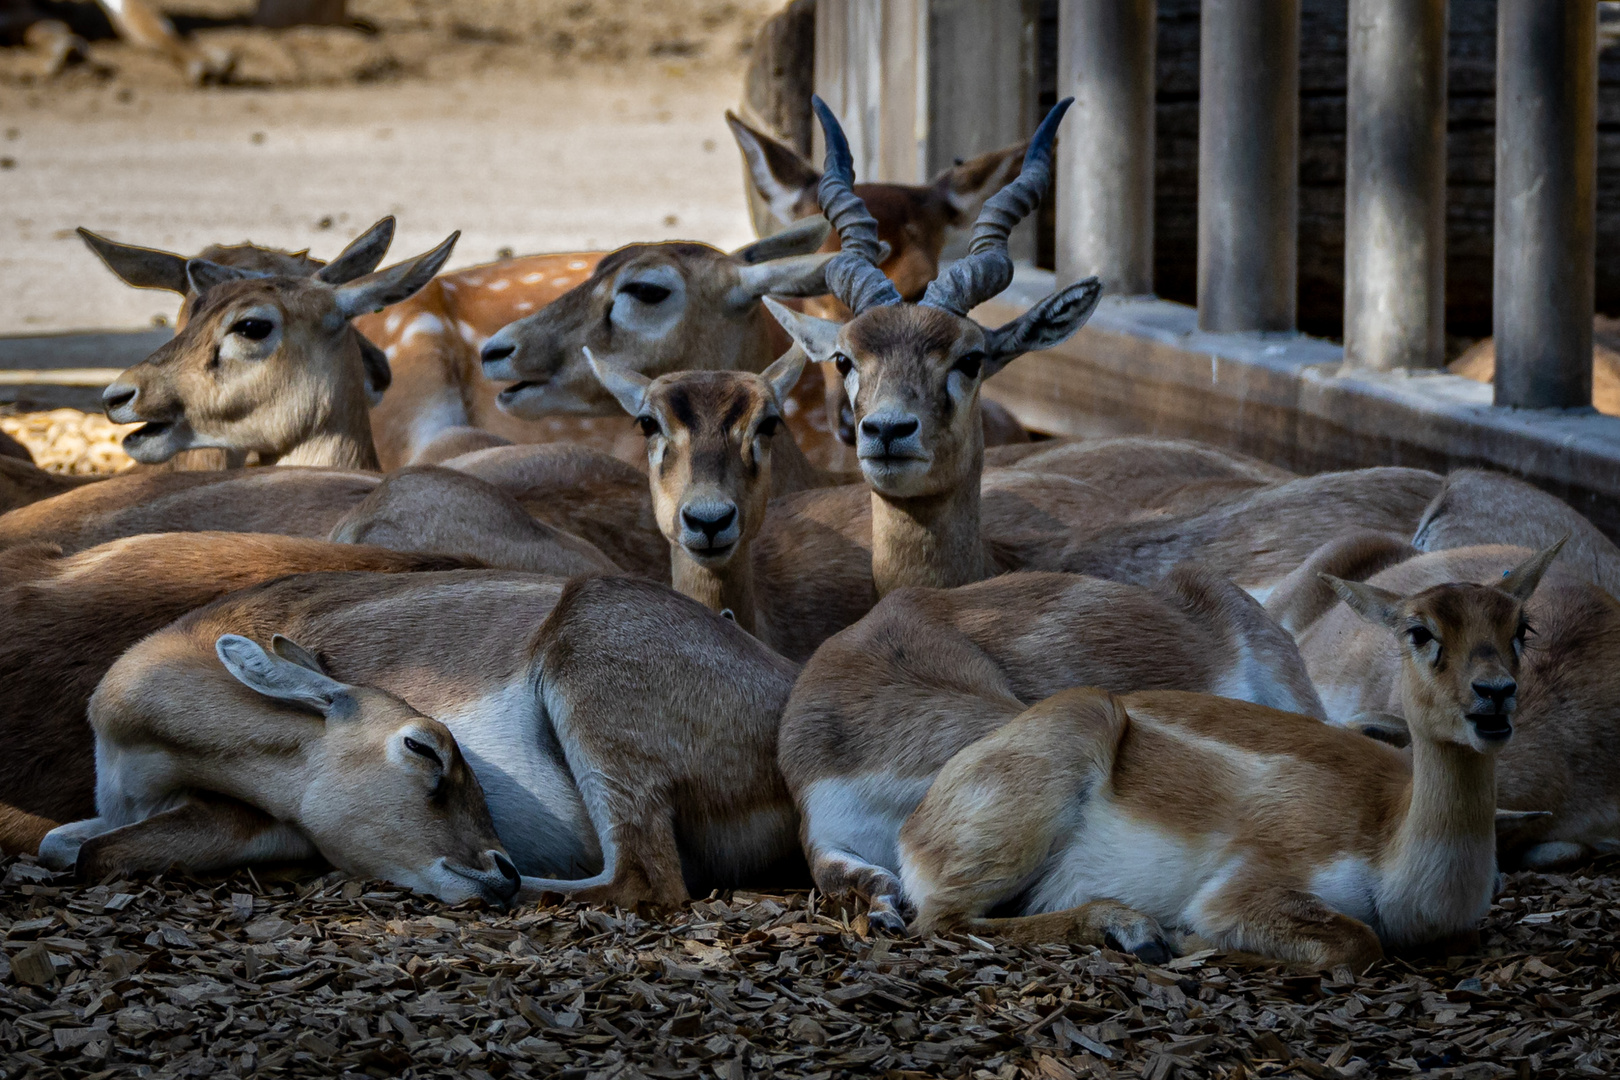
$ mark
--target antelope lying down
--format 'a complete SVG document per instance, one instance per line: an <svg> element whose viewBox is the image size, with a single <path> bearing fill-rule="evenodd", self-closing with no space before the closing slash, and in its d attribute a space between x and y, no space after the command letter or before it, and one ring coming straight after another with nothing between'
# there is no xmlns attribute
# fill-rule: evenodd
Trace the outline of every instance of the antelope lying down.
<svg viewBox="0 0 1620 1080"><path fill-rule="evenodd" d="M481 787L446 728L381 690L347 685L328 676L310 652L277 635L269 652L248 638L226 634L215 641L216 662L237 682L234 693L186 695L180 702L142 700L120 684L129 671L115 668L90 705L97 741L97 817L56 828L39 845L43 864L94 878L132 866L178 863L194 871L217 870L259 860L309 858L318 853L349 872L386 879L451 902L476 897L504 907L518 894L519 874L497 840ZM123 711L98 708L98 699L123 697L133 707ZM179 664L168 671L171 677L201 676Z"/></svg>
<svg viewBox="0 0 1620 1080"><path fill-rule="evenodd" d="M899 858L904 890L917 907L916 932L955 927L1100 944L1132 921L1185 928L1214 945L1320 966L1367 966L1388 946L1416 945L1471 931L1490 905L1495 879L1496 758L1510 736L1525 605L1555 553L1556 547L1534 555L1492 586L1446 584L1404 597L1375 587L1331 579L1347 606L1401 641L1401 694L1413 737L1411 762L1391 747L1304 717L1198 694L1068 691L1035 705L947 762L900 833ZM1010 902L1018 915L986 920L988 910Z"/></svg>

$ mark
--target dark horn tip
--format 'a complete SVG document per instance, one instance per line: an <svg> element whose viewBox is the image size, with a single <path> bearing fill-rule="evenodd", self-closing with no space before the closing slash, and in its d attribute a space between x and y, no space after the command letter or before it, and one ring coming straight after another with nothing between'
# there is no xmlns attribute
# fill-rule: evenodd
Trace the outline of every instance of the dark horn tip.
<svg viewBox="0 0 1620 1080"><path fill-rule="evenodd" d="M827 148L827 171L835 169L853 174L853 159L846 136L837 117L826 103L819 95L813 94L811 100L812 107L823 129Z"/></svg>
<svg viewBox="0 0 1620 1080"><path fill-rule="evenodd" d="M1055 140L1057 129L1075 99L1071 96L1056 103L1045 117L1032 138L1025 156L1026 162L1031 162L1049 153Z"/></svg>

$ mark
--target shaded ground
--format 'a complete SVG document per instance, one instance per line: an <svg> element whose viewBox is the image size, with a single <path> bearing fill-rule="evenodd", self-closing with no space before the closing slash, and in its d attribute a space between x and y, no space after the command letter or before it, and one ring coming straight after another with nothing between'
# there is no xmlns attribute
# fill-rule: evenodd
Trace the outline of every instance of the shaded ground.
<svg viewBox="0 0 1620 1080"><path fill-rule="evenodd" d="M1312 1076L1560 1077L1612 1075L1620 1058L1615 1005L1620 1002L1620 863L1613 859L1570 876L1514 874L1470 955L1380 964L1364 977L1238 966L1217 955L1192 955L1160 969L1085 947L1008 948L969 937L922 942L869 936L864 919L808 896L742 894L696 903L663 919L561 905L502 914L426 902L389 887L331 877L281 883L244 874L211 884L164 879L68 887L22 858L8 862L0 904L4 978L0 982L0 1071L13 1075L374 1075L615 1078L772 1075L1007 1078Z"/></svg>
<svg viewBox="0 0 1620 1080"><path fill-rule="evenodd" d="M735 246L751 240L739 159L721 114L738 99L743 53L770 0L457 0L455 4L405 0L354 0L350 8L381 32L336 28L198 31L198 42L239 49L238 85L190 89L169 63L116 42L93 44L91 62L47 83L30 77L22 50L0 52L0 334L137 327L173 315L179 305L165 293L130 289L112 277L73 235L79 224L123 240L192 253L211 242L253 241L331 256L353 235L385 213L400 216L395 253L422 251L456 228L464 231L452 267L492 260L505 248L518 253L615 247L633 241L684 238ZM241 13L248 0L177 0L170 8Z"/></svg>

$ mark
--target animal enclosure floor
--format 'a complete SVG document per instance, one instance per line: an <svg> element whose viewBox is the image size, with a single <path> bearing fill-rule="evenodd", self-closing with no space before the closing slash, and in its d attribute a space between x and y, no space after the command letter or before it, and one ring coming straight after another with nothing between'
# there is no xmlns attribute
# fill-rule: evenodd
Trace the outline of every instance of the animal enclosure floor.
<svg viewBox="0 0 1620 1080"><path fill-rule="evenodd" d="M1219 955L1190 955L1158 969L1118 954L1071 946L1009 947L968 937L919 941L869 935L864 918L807 895L741 894L694 903L663 918L565 905L495 913L469 904L451 909L390 887L332 877L280 881L243 874L212 883L166 878L75 886L21 858L0 863L0 1075L271 1075L560 1076L585 1080L778 1076L1067 1080L1074 1077L1423 1076L1465 1078L1611 1076L1620 1065L1620 859L1564 875L1513 874L1472 952L1445 959L1384 961L1363 977L1241 966Z"/></svg>

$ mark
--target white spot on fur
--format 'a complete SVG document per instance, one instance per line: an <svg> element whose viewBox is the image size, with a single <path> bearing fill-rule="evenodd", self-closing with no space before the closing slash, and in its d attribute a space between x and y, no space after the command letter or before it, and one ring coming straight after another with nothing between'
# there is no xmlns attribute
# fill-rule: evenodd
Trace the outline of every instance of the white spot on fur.
<svg viewBox="0 0 1620 1080"><path fill-rule="evenodd" d="M528 285L538 284L544 278L544 274L538 272L534 272L522 276L520 279L521 283Z"/></svg>
<svg viewBox="0 0 1620 1080"><path fill-rule="evenodd" d="M530 301L521 301L515 305L515 309L520 312L528 312L533 310L537 305Z"/></svg>
<svg viewBox="0 0 1620 1080"><path fill-rule="evenodd" d="M570 277L562 276L552 278L551 283L553 287L562 288L568 287L574 283L574 279Z"/></svg>
<svg viewBox="0 0 1620 1080"><path fill-rule="evenodd" d="M582 260L575 260L568 263L568 269L573 270L584 270L588 265L586 261Z"/></svg>
<svg viewBox="0 0 1620 1080"><path fill-rule="evenodd" d="M399 326L403 319L404 313L395 309L389 313L385 319L385 332L389 334L393 334L398 330Z"/></svg>
<svg viewBox="0 0 1620 1080"><path fill-rule="evenodd" d="M413 338L420 334L431 334L435 335L443 333L445 326L442 320L430 313L420 313L406 326L399 339L399 346L408 345Z"/></svg>
<svg viewBox="0 0 1620 1080"><path fill-rule="evenodd" d="M499 279L490 283L488 287L490 291L499 292L510 288L511 282L507 279Z"/></svg>

